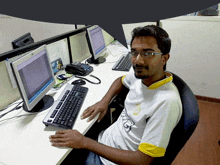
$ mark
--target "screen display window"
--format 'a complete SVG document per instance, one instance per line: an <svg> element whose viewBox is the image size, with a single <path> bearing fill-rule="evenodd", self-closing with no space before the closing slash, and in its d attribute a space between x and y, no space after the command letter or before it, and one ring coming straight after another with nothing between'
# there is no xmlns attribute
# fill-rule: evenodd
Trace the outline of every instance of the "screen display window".
<svg viewBox="0 0 220 165"><path fill-rule="evenodd" d="M50 70L50 65L47 59L46 52L44 49L43 51L17 66L17 68L21 78L29 103L30 103L49 85L53 80L53 76Z"/></svg>

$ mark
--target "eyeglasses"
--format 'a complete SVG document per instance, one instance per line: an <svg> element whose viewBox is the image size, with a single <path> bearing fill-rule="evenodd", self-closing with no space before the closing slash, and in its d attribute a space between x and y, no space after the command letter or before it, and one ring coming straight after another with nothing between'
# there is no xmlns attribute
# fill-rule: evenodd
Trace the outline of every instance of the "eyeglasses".
<svg viewBox="0 0 220 165"><path fill-rule="evenodd" d="M158 52L144 52L132 51L129 53L131 57L137 57L139 54L143 57L147 57L145 58L150 57L154 55L161 55L164 53Z"/></svg>

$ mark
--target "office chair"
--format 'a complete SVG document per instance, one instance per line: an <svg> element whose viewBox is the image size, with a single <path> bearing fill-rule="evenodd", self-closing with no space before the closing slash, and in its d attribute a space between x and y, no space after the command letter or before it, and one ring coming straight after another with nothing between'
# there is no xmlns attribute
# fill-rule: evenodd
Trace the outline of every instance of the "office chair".
<svg viewBox="0 0 220 165"><path fill-rule="evenodd" d="M179 92L181 98L183 110L183 113L181 118L179 122L172 132L168 146L166 150L165 156L160 158L155 159L154 163L153 164L165 165L169 165L173 162L175 158L193 133L198 123L199 119L199 109L196 97L186 83L179 77L176 74L172 73L173 77L173 82L177 88Z"/></svg>
<svg viewBox="0 0 220 165"><path fill-rule="evenodd" d="M156 158L153 163L155 165L170 165L174 160L177 155L186 143L194 131L196 127L199 120L199 109L196 97L186 83L179 77L176 74L172 73L173 77L173 82L177 88L179 92L181 98L183 110L183 113L181 118L179 122L172 132L168 146L164 157ZM110 105L110 107L116 107L117 111L119 110L117 109L123 109L123 106L122 108L126 93L127 94L128 90L125 90L123 93L115 98ZM117 119L113 119L114 121Z"/></svg>

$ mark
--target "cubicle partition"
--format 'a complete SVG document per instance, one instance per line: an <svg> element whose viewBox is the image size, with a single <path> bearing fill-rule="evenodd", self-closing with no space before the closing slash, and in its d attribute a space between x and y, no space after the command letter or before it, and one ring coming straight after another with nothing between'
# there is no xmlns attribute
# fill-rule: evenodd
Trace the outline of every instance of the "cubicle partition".
<svg viewBox="0 0 220 165"><path fill-rule="evenodd" d="M192 90L196 95L214 98L220 98L220 66L219 50L220 40L220 16L215 16L211 17L211 16L183 16L179 17L162 20L160 21L162 28L166 30L170 36L172 41L172 45L170 54L170 58L167 65L167 70L175 73L185 80Z"/></svg>
<svg viewBox="0 0 220 165"><path fill-rule="evenodd" d="M70 63L74 62L78 62L90 57L91 56L87 43L85 35L86 33L86 29L91 26L89 24L88 26L84 26L75 30L59 35L25 46L0 54L0 109L1 109L7 106L11 103L20 98L20 95L17 88L16 89L16 84L11 81L12 77L9 72L9 67L8 61L13 61L11 60L17 58L21 55L22 55L39 47L42 45L47 45L50 61L53 61L57 59L57 58L61 58L64 65ZM107 45L114 39L109 34L104 31L105 41Z"/></svg>
<svg viewBox="0 0 220 165"><path fill-rule="evenodd" d="M160 22L159 20L156 22L143 22L128 24L122 24L123 29L126 40L129 45L131 38L131 33L134 28L144 26L151 25L155 25L160 26Z"/></svg>
<svg viewBox="0 0 220 165"><path fill-rule="evenodd" d="M183 16L169 19L161 20L157 22L147 22L132 24L122 24L126 39L128 43L131 38L131 32L134 27L152 24L158 25L166 30L169 34L172 41L172 46L168 63L167 68L168 71L174 71L187 82L195 94L209 97L220 98L219 69L220 64L219 59L219 53L220 35L219 31L220 27L220 17L203 17ZM85 35L86 33L86 29L91 26L84 26L70 32L46 39L24 47L13 50L0 54L0 109L6 106L19 98L20 96L17 88L13 88L7 71L6 60L32 50L44 44L48 45L51 61L52 61L59 57L62 58L64 64L81 61L90 57L90 54ZM103 30L105 39L107 45L115 39Z"/></svg>
<svg viewBox="0 0 220 165"><path fill-rule="evenodd" d="M69 53L70 62L72 62L71 49L70 37L76 35L85 31L86 31L87 28L91 26L86 26L63 34L40 41L26 46L9 51L4 53L0 54L0 62L8 59L22 54L35 49L45 44L48 45L64 39L67 39L67 42Z"/></svg>
<svg viewBox="0 0 220 165"><path fill-rule="evenodd" d="M46 110L39 113L29 113L20 108L12 112L13 106L10 107L2 111L1 126L0 133L2 135L0 141L0 146L1 163L6 164L48 164L52 165L61 163L72 150L68 148L59 148L51 146L49 139L49 137L61 128L50 126L46 127L42 122L49 110L49 108ZM48 48L50 61L58 57L61 57L64 63L68 63L76 61L80 55L82 60L90 55L88 47L85 37L87 26L62 35L57 36L14 50L5 53L0 55L1 59L0 64L0 111L11 103L15 106L19 101L20 95L17 88L13 88L10 79L9 74L7 71L7 66L8 62L15 58L39 47L46 44ZM108 61L102 65L93 65L94 70L93 74L101 80L101 84L86 83L85 86L89 89L78 116L74 124L73 128L84 134L87 132L96 121L98 116L93 120L89 122L80 119L82 112L89 106L101 99L106 92L111 83L118 77L123 75L123 72L114 72L114 74L110 74L106 77L106 72L104 71L110 72L114 61L118 60L118 56L108 56ZM62 92L68 82L70 84L73 80L78 78L72 77L67 83L57 90L50 90L48 94L54 97L55 102ZM104 31L104 37L107 46L113 38Z"/></svg>

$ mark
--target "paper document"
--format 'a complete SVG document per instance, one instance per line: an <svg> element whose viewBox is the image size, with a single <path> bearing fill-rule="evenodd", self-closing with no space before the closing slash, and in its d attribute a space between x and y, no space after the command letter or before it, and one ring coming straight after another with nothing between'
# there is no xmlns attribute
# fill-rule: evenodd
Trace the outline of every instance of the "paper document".
<svg viewBox="0 0 220 165"><path fill-rule="evenodd" d="M49 54L49 57L51 62L59 58L61 58L63 63L63 65L69 64L70 63L69 54L67 42L67 40L65 39L58 41L51 44L47 45L47 49Z"/></svg>
<svg viewBox="0 0 220 165"><path fill-rule="evenodd" d="M109 45L107 48L113 57L114 56L115 56L123 54L129 52L129 49L128 49L122 45Z"/></svg>

